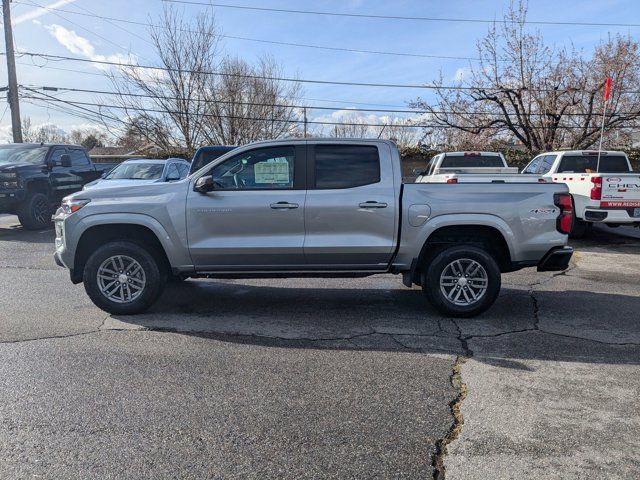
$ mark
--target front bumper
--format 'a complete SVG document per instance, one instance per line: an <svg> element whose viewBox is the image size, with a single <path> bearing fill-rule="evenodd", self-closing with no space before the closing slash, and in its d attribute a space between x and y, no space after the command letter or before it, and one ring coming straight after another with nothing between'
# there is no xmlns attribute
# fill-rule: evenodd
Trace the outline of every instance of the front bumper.
<svg viewBox="0 0 640 480"><path fill-rule="evenodd" d="M537 271L541 272L548 271L563 271L567 269L573 253L573 248L568 246L562 247L554 247L544 256L537 266Z"/></svg>
<svg viewBox="0 0 640 480"><path fill-rule="evenodd" d="M8 212L10 213L14 211L17 206L17 204L24 200L25 196L25 192L22 190L0 190L0 212Z"/></svg>

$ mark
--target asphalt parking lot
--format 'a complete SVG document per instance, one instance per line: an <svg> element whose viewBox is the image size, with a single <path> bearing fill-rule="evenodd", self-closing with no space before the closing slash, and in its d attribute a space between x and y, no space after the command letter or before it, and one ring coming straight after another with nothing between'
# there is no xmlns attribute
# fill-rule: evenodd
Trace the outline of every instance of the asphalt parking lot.
<svg viewBox="0 0 640 480"><path fill-rule="evenodd" d="M81 285L71 285L66 271L55 266L52 257L53 230L30 232L20 229L14 216L0 216L0 478L384 478L527 479L638 478L640 470L640 374L640 234L632 229L599 230L574 245L577 251L572 268L563 274L538 273L530 269L503 276L503 291L493 309L477 318L455 321L441 317L427 304L419 291L406 289L395 276L378 276L354 280L322 279L189 281L171 286L148 314L131 317L112 317L92 306Z"/></svg>

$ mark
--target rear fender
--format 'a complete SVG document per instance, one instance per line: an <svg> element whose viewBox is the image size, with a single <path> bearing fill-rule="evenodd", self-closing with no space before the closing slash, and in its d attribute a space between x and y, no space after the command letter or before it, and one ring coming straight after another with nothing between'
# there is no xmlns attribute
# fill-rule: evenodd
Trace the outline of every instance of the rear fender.
<svg viewBox="0 0 640 480"><path fill-rule="evenodd" d="M503 237L507 245L511 259L516 258L517 246L515 235L507 223L501 218L497 216L488 214L448 214L438 216L428 220L422 227L417 228L405 225L403 232L404 237L408 243L402 263L410 264L413 260L419 257L423 247L434 232L441 228L451 226L484 226L493 228L499 232Z"/></svg>

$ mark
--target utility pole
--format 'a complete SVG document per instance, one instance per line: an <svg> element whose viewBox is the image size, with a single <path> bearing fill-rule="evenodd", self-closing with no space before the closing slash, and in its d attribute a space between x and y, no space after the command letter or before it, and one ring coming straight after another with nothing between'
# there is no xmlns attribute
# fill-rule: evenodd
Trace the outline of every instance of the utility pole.
<svg viewBox="0 0 640 480"><path fill-rule="evenodd" d="M13 39L10 12L10 0L3 0L3 14L5 38L6 54L8 74L8 88L7 97L11 111L12 129L14 143L23 143L19 106L18 91L14 53Z"/></svg>
<svg viewBox="0 0 640 480"><path fill-rule="evenodd" d="M307 111L306 107L303 108L304 122L304 138L307 138L307 121L308 123L307 116Z"/></svg>

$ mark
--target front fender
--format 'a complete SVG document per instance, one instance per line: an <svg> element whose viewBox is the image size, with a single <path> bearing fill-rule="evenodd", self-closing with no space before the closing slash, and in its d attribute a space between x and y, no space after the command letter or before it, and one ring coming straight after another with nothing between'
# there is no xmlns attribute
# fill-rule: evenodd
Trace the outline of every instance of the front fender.
<svg viewBox="0 0 640 480"><path fill-rule="evenodd" d="M75 250L84 232L93 227L101 225L125 224L138 225L145 227L155 234L163 248L172 267L181 267L191 265L191 260L187 249L180 242L178 238L174 238L170 235L159 221L149 215L137 213L106 213L89 215L77 220L75 224L66 226L65 230L67 233L67 247L72 255L75 254Z"/></svg>

